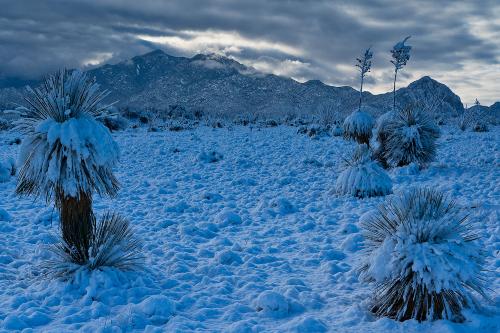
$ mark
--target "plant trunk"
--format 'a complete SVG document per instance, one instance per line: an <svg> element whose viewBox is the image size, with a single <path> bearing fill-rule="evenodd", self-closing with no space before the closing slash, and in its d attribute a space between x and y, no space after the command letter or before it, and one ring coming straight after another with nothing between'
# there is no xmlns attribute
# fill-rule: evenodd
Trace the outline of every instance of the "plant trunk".
<svg viewBox="0 0 500 333"><path fill-rule="evenodd" d="M395 71L393 86L393 111L395 111L396 92L396 86L397 72L397 68Z"/></svg>
<svg viewBox="0 0 500 333"><path fill-rule="evenodd" d="M363 84L364 77L365 76L361 75L361 82L360 89L359 106L359 111L361 111L362 101Z"/></svg>
<svg viewBox="0 0 500 333"><path fill-rule="evenodd" d="M74 263L83 264L87 262L89 258L89 250L95 226L95 218L92 209L92 200L91 196L81 191L78 198L66 196L60 194L58 200L58 206L60 214L60 225L62 237L68 248L67 250L71 257Z"/></svg>

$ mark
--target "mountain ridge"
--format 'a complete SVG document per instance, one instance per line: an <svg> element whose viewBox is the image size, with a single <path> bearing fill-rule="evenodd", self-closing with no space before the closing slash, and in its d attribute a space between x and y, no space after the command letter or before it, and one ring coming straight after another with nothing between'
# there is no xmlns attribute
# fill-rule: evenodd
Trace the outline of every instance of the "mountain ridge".
<svg viewBox="0 0 500 333"><path fill-rule="evenodd" d="M109 101L118 101L116 105L142 109L168 109L171 105L182 106L187 109L202 109L208 113L239 114L250 111L259 114L278 115L301 112L312 114L328 109L333 109L343 116L358 107L359 91L349 86L336 87L328 85L318 80L311 80L301 83L290 78L260 72L233 59L215 54L197 54L190 58L172 56L158 49L115 64L106 64L87 71L103 88L110 91ZM427 76L425 76L396 91L397 99L402 106L413 101L439 102L439 113L444 116L455 115L463 111L461 99L445 85ZM363 91L364 105L375 113L382 113L392 108L392 92L377 94ZM0 90L0 108L10 108L22 103L23 87L5 87Z"/></svg>

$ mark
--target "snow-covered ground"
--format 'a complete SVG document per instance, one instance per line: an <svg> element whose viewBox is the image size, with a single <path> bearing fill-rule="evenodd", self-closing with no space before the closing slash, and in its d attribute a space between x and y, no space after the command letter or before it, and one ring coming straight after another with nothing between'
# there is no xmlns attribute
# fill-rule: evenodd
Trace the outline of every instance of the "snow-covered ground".
<svg viewBox="0 0 500 333"><path fill-rule="evenodd" d="M28 328L44 332L107 332L136 331L161 332L500 332L500 322L500 127L493 128L488 133L472 133L446 127L439 141L438 159L422 172L410 167L390 170L395 195L413 185L427 185L447 192L466 208L484 231L484 247L488 255L486 270L490 271L489 287L492 300L480 313L465 312L467 320L464 324L441 321L420 324L414 321L398 322L373 317L367 309L372 286L358 281L355 266L363 240L359 227L359 217L383 202L384 198L360 199L338 196L334 192L336 179L342 169L342 156L350 155L355 145L336 137L313 140L291 127L256 129L241 127L218 129L202 127L190 131L146 133L142 128L114 134L123 154L116 173L122 187L117 198L104 200L96 197L94 205L98 216L107 210L117 211L130 219L147 255L147 270L136 273L121 273L110 270L79 275L75 284L45 280L37 275L37 265L48 255L43 245L53 241L52 235L58 232L57 213L42 201L14 196L15 178L0 184L0 331L13 331ZM8 144L17 134L0 132L0 160L15 157L19 146Z"/></svg>

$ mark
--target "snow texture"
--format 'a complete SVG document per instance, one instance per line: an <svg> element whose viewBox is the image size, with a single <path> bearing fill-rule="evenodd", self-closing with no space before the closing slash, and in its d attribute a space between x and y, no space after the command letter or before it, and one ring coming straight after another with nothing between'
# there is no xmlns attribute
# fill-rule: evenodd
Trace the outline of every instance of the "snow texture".
<svg viewBox="0 0 500 333"><path fill-rule="evenodd" d="M373 286L358 278L357 263L364 241L359 219L387 199L382 197L359 199L349 196L334 196L331 192L342 165L341 156L354 149L354 144L337 137L327 137L316 140L296 133L297 127L254 128L236 126L219 129L201 127L179 132L164 131L148 133L146 127L111 133L121 149L120 161L114 171L122 187L116 198L95 196L93 204L97 217L109 210L116 211L129 219L137 237L143 244L147 270L126 273L106 268L91 273L83 271L74 283L46 280L39 276L38 265L47 258L46 246L55 240L52 236L59 231L57 212L42 201L15 195L15 178L0 185L0 217L0 236L0 332L13 332L27 328L26 332L235 332L310 332L375 333L398 332L497 333L500 329L500 296L491 292L492 303L482 302L483 310L467 310L465 323L455 323L447 320L419 323L413 320L401 322L373 316L369 309ZM470 218L484 235L485 269L495 275L488 282L490 290L500 290L500 259L499 196L500 128L496 127L485 133L463 132L456 128L444 126L435 162L416 174L398 173L398 168L388 171L393 183L393 192L398 193L413 185L437 187L453 196L460 204L468 207ZM0 161L16 155L21 147L7 143L20 135L12 131L1 131L0 136ZM217 163L198 163L198 152L215 150L225 156ZM256 301L266 291L281 295L263 302L259 311ZM306 157L322 161L323 167L303 163ZM241 224L233 224L236 216L222 212L231 212L241 217Z"/></svg>

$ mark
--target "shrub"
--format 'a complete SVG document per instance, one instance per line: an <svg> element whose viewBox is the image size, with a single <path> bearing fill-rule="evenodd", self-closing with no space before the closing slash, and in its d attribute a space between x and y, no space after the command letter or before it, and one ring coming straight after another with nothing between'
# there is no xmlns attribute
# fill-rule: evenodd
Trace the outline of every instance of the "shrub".
<svg viewBox="0 0 500 333"><path fill-rule="evenodd" d="M477 242L479 235L467 218L448 197L438 191L425 188L417 188L380 206L375 213L366 215L360 220L366 242L360 271L363 279L375 283L375 292L370 310L378 316L383 316L402 321L414 318L419 321L441 319L462 320L461 310L466 307L475 305L475 295L481 295L485 297L482 271L483 255Z"/></svg>
<svg viewBox="0 0 500 333"><path fill-rule="evenodd" d="M8 120L0 119L0 131L3 131L11 129L13 127L11 123Z"/></svg>
<svg viewBox="0 0 500 333"><path fill-rule="evenodd" d="M111 132L116 131L121 131L127 129L128 125L128 122L126 118L118 114L113 114L115 115L108 115L100 119L101 121Z"/></svg>
<svg viewBox="0 0 500 333"><path fill-rule="evenodd" d="M439 136L439 129L431 117L416 106L408 106L387 119L385 124L378 133L378 138L380 146L381 152L379 152L387 162L389 166L404 166L413 163L417 163L422 167L434 160L436 151L436 140Z"/></svg>
<svg viewBox="0 0 500 333"><path fill-rule="evenodd" d="M355 111L344 120L343 127L343 135L346 140L352 140L356 141L361 144L365 144L369 145L370 138L372 137L372 129L374 125L374 121L372 116L366 112L362 111Z"/></svg>
<svg viewBox="0 0 500 333"><path fill-rule="evenodd" d="M353 156L350 160L346 160L346 164L347 168L338 176L336 183L336 189L337 193L345 195L346 194L352 195L356 197L361 198L386 195L392 193L392 183L390 178L377 162L372 160L372 155L369 149L366 145L361 145L356 150Z"/></svg>
<svg viewBox="0 0 500 333"><path fill-rule="evenodd" d="M80 265L74 265L78 258L79 254L75 252L72 246L63 239L49 248L51 252L55 253L55 258L44 263L43 266L46 270L46 274L57 277L67 277L72 275L79 269L96 270L105 267L112 267L124 271L134 270L140 268L144 259L141 249L140 242L134 237L133 232L128 221L122 217L116 214L106 213L98 224L93 218L93 233L90 241L89 256L88 260Z"/></svg>

